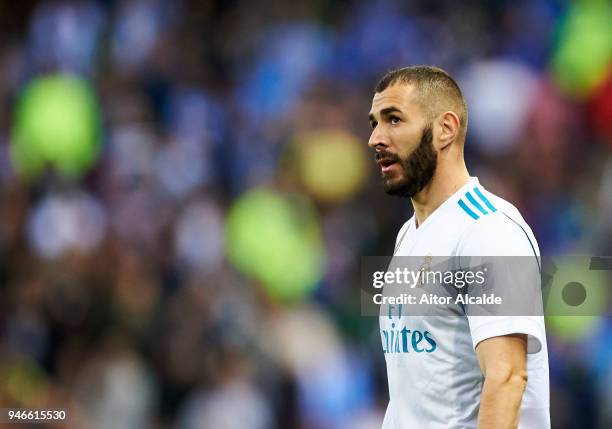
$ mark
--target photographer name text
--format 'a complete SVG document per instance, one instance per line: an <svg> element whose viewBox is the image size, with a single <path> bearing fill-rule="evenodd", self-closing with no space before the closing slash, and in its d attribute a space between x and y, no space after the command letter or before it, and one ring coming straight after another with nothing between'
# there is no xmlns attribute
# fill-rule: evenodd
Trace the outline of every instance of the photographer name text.
<svg viewBox="0 0 612 429"><path fill-rule="evenodd" d="M397 305L448 305L452 304L473 305L501 305L503 301L502 298L491 293L472 296L467 294L459 294L455 297L447 296L440 296L433 294L424 294L419 297L405 293L394 296L385 296L381 293L373 294L373 302L378 305L384 304Z"/></svg>

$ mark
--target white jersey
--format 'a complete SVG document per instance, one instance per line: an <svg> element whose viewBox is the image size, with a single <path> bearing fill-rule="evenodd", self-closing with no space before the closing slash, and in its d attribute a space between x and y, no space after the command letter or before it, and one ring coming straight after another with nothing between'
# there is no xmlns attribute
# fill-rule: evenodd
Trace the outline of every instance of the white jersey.
<svg viewBox="0 0 612 429"><path fill-rule="evenodd" d="M380 320L381 337L386 360L390 400L384 418L383 429L399 429L476 428L481 394L484 379L475 352L478 343L488 338L516 333L528 334L528 353L527 358L528 380L521 404L519 429L550 429L548 357L543 316L480 316L438 317L411 315L402 307L382 304ZM471 178L469 182L442 204L417 229L414 216L404 224L398 235L395 256L465 256L480 255L503 256L533 256L533 262L539 264L539 249L531 230L515 207L506 201L486 191L479 183L477 178ZM396 340L401 336L398 347L389 347L389 340L394 334Z"/></svg>

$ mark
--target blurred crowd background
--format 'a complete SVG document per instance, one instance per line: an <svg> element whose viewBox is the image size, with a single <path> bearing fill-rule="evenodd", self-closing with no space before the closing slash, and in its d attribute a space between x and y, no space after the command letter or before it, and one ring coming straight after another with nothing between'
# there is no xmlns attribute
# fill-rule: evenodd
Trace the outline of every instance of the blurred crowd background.
<svg viewBox="0 0 612 429"><path fill-rule="evenodd" d="M368 146L368 116L374 84L389 69L412 64L433 64L447 69L459 82L469 105L470 120L466 149L468 168L490 190L515 203L533 229L543 254L612 255L612 3L606 0L428 1L137 0L45 1L0 1L0 407L67 407L70 421L48 427L100 428L309 429L379 429L388 398L385 367L376 318L360 316L359 267L362 255L390 255L398 228L412 215L410 201L385 196ZM612 324L608 294L597 297L601 315L548 320L551 380L551 415L554 428L612 428Z"/></svg>

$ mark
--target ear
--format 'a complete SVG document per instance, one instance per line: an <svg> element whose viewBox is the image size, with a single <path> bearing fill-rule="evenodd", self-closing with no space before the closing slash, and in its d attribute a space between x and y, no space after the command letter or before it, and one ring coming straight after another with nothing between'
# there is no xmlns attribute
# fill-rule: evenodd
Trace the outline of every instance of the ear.
<svg viewBox="0 0 612 429"><path fill-rule="evenodd" d="M438 124L440 129L439 140L439 149L442 150L448 147L453 142L456 140L459 134L460 125L460 121L458 115L451 111L445 111L439 118L439 122Z"/></svg>

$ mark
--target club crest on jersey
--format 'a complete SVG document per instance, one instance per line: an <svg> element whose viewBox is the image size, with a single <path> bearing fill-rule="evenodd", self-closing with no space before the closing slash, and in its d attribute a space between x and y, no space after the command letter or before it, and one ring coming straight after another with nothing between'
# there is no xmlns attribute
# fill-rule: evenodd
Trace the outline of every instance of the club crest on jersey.
<svg viewBox="0 0 612 429"><path fill-rule="evenodd" d="M416 287L420 288L424 287L425 284L426 272L430 271L431 267L431 263L433 259L432 253L428 253L425 257L423 262L420 266L418 270L420 272L419 276L419 280L416 286Z"/></svg>

